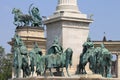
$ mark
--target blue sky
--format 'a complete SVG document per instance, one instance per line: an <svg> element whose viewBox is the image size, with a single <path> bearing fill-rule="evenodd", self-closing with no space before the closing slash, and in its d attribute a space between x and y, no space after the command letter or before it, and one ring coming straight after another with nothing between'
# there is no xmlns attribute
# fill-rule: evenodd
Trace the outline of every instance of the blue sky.
<svg viewBox="0 0 120 80"><path fill-rule="evenodd" d="M79 8L82 13L89 14L94 14L93 18L94 20L95 21L91 24L90 25L90 35L92 39L93 40L102 40L105 31L106 35L106 36L108 40L120 40L120 19L120 8L119 10L120 4L120 0L78 0L78 2ZM0 35L0 46L3 46L5 48L6 52L10 52L10 45L7 44L8 40L9 42L13 36L14 35L15 27L13 24L13 20L14 15L11 13L13 8L20 8L23 12L24 13L28 13L29 4L34 3L34 6L37 6L40 10L41 16L47 16L52 15L52 14L55 10L57 4L57 0L0 0Z"/></svg>

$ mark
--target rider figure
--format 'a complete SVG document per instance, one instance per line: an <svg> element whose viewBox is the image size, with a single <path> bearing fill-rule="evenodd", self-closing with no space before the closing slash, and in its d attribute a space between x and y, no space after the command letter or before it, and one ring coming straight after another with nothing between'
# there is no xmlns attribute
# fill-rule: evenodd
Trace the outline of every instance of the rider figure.
<svg viewBox="0 0 120 80"><path fill-rule="evenodd" d="M62 46L60 46L58 42L58 38L56 38L53 43L54 49L54 53L56 54L57 53L61 54L63 51Z"/></svg>
<svg viewBox="0 0 120 80"><path fill-rule="evenodd" d="M87 40L83 45L83 53L81 54L83 54L90 48L94 48L94 45L89 36L87 39Z"/></svg>
<svg viewBox="0 0 120 80"><path fill-rule="evenodd" d="M52 51L51 53L56 54L58 53L59 54L63 53L63 49L61 45L59 45L57 36L54 40L54 41L51 48L49 48L53 50Z"/></svg>
<svg viewBox="0 0 120 80"><path fill-rule="evenodd" d="M40 16L39 9L37 7L33 7L31 11L32 12L33 24L31 25L35 26L39 26L42 25L42 18Z"/></svg>
<svg viewBox="0 0 120 80"><path fill-rule="evenodd" d="M15 33L14 37L15 41L14 42L14 46L19 47L20 45L21 40L20 35L19 37L17 33Z"/></svg>

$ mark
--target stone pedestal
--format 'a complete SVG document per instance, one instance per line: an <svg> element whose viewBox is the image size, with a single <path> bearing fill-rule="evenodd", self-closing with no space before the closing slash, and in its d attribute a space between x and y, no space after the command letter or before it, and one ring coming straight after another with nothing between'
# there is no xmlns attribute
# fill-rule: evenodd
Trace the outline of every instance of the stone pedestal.
<svg viewBox="0 0 120 80"><path fill-rule="evenodd" d="M93 75L77 75L69 77L45 77L41 76L37 77L25 78L11 79L12 80L120 80L120 78L104 78L99 75L95 74L91 74Z"/></svg>

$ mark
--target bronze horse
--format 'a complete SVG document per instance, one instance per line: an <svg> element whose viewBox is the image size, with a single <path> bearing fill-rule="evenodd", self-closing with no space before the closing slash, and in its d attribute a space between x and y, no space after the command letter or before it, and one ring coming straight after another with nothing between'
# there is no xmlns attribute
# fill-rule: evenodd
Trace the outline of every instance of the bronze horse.
<svg viewBox="0 0 120 80"><path fill-rule="evenodd" d="M54 68L58 71L56 72L60 72L60 67L62 69L61 72L62 72L62 76L64 76L63 70L64 66L66 69L67 75L70 76L69 73L68 69L69 63L71 67L72 63L72 56L73 52L71 48L67 48L64 53L61 54L61 55L57 53L58 54L54 54L46 55L45 62L45 69L44 73L46 76L46 70L49 69L51 77L52 75L53 77L53 73L51 69Z"/></svg>
<svg viewBox="0 0 120 80"><path fill-rule="evenodd" d="M101 47L94 48L90 48L79 58L81 58L80 61L78 69L78 74L87 74L85 68L86 65L89 61L89 67L92 71L92 72L96 74L100 74L105 77L111 77L111 72L110 71L111 65L112 55L109 51L109 50L105 48L103 44L101 44Z"/></svg>
<svg viewBox="0 0 120 80"><path fill-rule="evenodd" d="M13 8L15 9L12 10L12 14L14 14L14 22L13 23L17 26L28 26L29 24L32 20L32 16L31 16L27 14L23 14L20 9Z"/></svg>

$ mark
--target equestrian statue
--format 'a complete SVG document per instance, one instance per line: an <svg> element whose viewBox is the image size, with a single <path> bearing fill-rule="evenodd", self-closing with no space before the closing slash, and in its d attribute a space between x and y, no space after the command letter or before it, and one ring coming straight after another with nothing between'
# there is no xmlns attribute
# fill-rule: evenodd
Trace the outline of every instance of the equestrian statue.
<svg viewBox="0 0 120 80"><path fill-rule="evenodd" d="M93 73L98 74L100 74L105 77L111 77L111 67L112 59L112 55L109 51L109 50L105 48L104 44L101 44L101 47L98 47L94 48L94 44L93 43L90 39L90 37L88 37L87 40L83 45L83 51L81 55L80 54L80 59L78 67L78 71L77 74L87 74L87 73L85 69L86 64L89 62L89 67Z"/></svg>
<svg viewBox="0 0 120 80"><path fill-rule="evenodd" d="M26 77L30 75L30 71L28 61L28 53L27 49L22 40L19 35L18 37L18 35L19 34L15 34L14 39L13 52L14 53L13 66L15 70L15 74L16 78L19 78L20 76L20 71L22 68L23 72L23 77Z"/></svg>
<svg viewBox="0 0 120 80"><path fill-rule="evenodd" d="M55 38L55 39L52 45L48 50L48 53L46 54L45 61L45 70L44 74L46 75L46 70L49 69L51 77L52 76L53 76L52 68L55 68L58 74L59 73L61 72L61 74L59 75L64 76L63 69L65 66L67 73L67 75L70 76L68 69L69 64L71 67L72 63L72 59L73 51L71 48L67 48L63 53L63 49L62 46L58 44L58 38Z"/></svg>

